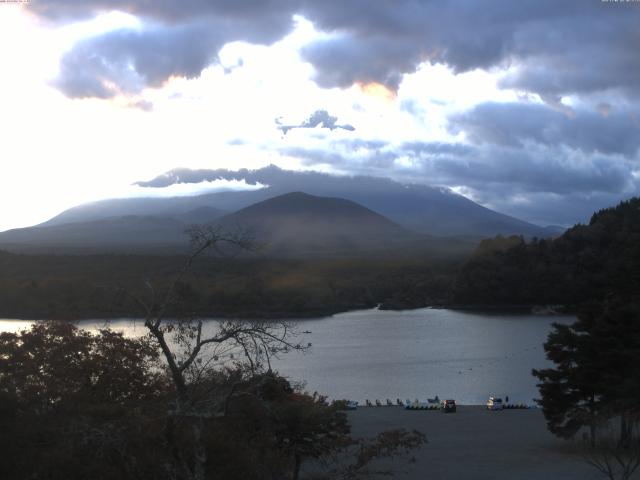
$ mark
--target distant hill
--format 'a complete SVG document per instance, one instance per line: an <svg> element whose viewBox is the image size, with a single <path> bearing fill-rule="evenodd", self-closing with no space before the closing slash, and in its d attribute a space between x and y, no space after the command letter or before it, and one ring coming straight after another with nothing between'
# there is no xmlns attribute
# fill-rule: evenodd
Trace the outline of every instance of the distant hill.
<svg viewBox="0 0 640 480"><path fill-rule="evenodd" d="M543 237L554 236L562 232L557 228L544 228L485 208L464 197L444 188L414 184L404 184L389 179L365 176L338 176L312 171L290 171L271 166L255 170L200 170L176 169L147 182L138 182L139 186L160 188L179 183L196 183L220 179L242 181L252 185L265 185L265 188L249 191L226 191L187 197L157 198L138 198L105 200L72 208L44 223L50 225L89 221L101 218L129 215L150 215L154 216L177 215L202 207L211 207L228 212L234 212L255 203L287 193L298 191L317 196L341 198L355 202L386 217L397 224L416 232L439 236L454 236L488 237L498 235L519 235Z"/></svg>
<svg viewBox="0 0 640 480"><path fill-rule="evenodd" d="M72 207L38 226L50 226L92 221L101 219L131 216L171 218L186 223L203 223L211 221L229 212L220 209L203 201L197 197L184 196L186 197L164 197L120 198L93 202Z"/></svg>
<svg viewBox="0 0 640 480"><path fill-rule="evenodd" d="M566 305L573 307L589 301L598 301L613 295L619 297L630 297L640 292L640 198L636 197L594 214L588 225L576 225L554 240L540 240L529 242L517 237L492 239L483 241L473 256L461 270L455 283L454 302L461 305Z"/></svg>
<svg viewBox="0 0 640 480"><path fill-rule="evenodd" d="M435 256L462 256L471 253L476 240L458 237L440 238L412 232L381 215L354 202L339 198L319 197L300 192L291 192L253 204L236 212L220 217L220 211L205 206L174 216L131 215L65 223L48 222L39 226L0 232L0 249L23 253L59 253L63 254L118 253L174 254L187 252L189 248L189 237L186 232L193 224L204 223L223 227L228 232L248 232L259 248L257 254L273 257L357 257L380 255L388 257Z"/></svg>
<svg viewBox="0 0 640 480"><path fill-rule="evenodd" d="M14 251L29 253L37 252L76 253L114 252L149 253L175 252L188 246L188 236L184 233L192 224L210 223L216 221L223 213L211 207L200 207L186 212L163 216L141 215L109 216L90 220L65 223L48 222L39 226L11 230L0 233L0 247Z"/></svg>
<svg viewBox="0 0 640 480"><path fill-rule="evenodd" d="M66 253L68 252L83 253L107 252L114 251L142 252L146 251L155 252L167 249L175 249L176 245L185 245L186 239L184 232L188 226L178 221L170 218L143 216L127 216L125 217L112 217L91 221L11 230L0 234L0 246L8 250L26 253L41 252Z"/></svg>
<svg viewBox="0 0 640 480"><path fill-rule="evenodd" d="M223 217L219 223L230 230L237 228L249 230L259 242L266 242L266 251L271 253L290 254L345 252L357 253L373 250L390 250L409 240L414 240L416 236L383 216L351 201L338 198L319 197L300 192L293 192L260 202Z"/></svg>

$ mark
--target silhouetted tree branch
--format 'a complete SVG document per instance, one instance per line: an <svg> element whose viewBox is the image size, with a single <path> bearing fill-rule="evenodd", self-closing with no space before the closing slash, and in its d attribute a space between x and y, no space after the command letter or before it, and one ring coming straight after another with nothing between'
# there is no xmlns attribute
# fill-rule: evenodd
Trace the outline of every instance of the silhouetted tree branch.
<svg viewBox="0 0 640 480"><path fill-rule="evenodd" d="M629 480L640 466L640 437L638 429L638 420L632 421L624 442L617 438L616 432L606 432L609 434L601 434L600 439L594 444L588 443L582 446L582 455L587 463L598 470L610 480Z"/></svg>
<svg viewBox="0 0 640 480"><path fill-rule="evenodd" d="M293 341L296 334L285 322L245 321L225 321L216 323L213 331L205 331L203 320L188 318L168 320L165 315L179 302L178 287L199 257L210 252L220 255L237 255L244 251L251 251L255 244L246 231L230 233L216 226L195 226L188 231L191 238L192 250L164 293L160 296L150 281L146 282L149 293L149 299L142 299L130 292L125 292L141 309L144 314L144 325L160 348L175 387L176 396L168 426L168 438L175 442L175 436L171 432L175 427L175 421L189 424L191 435L189 441L193 446L192 460L188 462L177 447L175 456L178 461L181 475L196 480L204 480L207 452L203 442L203 419L224 415L230 399L222 393L200 388L203 378L217 368L224 368L230 358L237 368L246 368L253 374L261 373L267 365L267 370L271 371L271 357L290 351L304 351L307 347ZM219 355L222 350L224 358Z"/></svg>

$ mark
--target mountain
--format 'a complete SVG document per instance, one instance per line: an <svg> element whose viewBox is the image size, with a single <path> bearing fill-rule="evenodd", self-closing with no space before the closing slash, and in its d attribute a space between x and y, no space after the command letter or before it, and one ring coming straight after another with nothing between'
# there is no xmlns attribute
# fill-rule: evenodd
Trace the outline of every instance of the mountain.
<svg viewBox="0 0 640 480"><path fill-rule="evenodd" d="M102 219L132 216L171 218L186 223L202 223L209 222L227 213L196 196L192 197L159 197L123 198L103 200L80 205L67 210L38 226L50 226L91 221Z"/></svg>
<svg viewBox="0 0 640 480"><path fill-rule="evenodd" d="M319 197L300 192L293 192L260 202L223 217L219 223L229 230L240 229L249 231L259 243L266 243L266 252L289 255L328 253L361 253L373 250L389 250L413 239L417 236L381 215L351 201L339 198Z"/></svg>
<svg viewBox="0 0 640 480"><path fill-rule="evenodd" d="M413 255L446 257L469 254L475 245L475 241L459 238L440 238L412 232L381 215L350 200L315 196L300 192L292 192L259 202L222 217L210 218L220 212L206 207L192 210L177 217L133 215L100 218L95 220L57 224L52 222L34 227L11 230L0 234L0 248L20 253L139 253L160 254L185 252L189 247L187 230L191 226L186 219L221 226L228 232L247 233L259 249L259 253L268 257L352 257L383 256L404 257Z"/></svg>
<svg viewBox="0 0 640 480"><path fill-rule="evenodd" d="M0 233L0 247L13 251L28 252L64 252L87 253L110 251L145 252L155 252L174 251L187 246L188 236L184 233L192 224L212 223L221 216L222 212L214 208L205 206L172 215L159 216L143 215L103 216L87 220L65 223L47 222L38 226L11 230Z"/></svg>
<svg viewBox="0 0 640 480"><path fill-rule="evenodd" d="M205 181L222 180L244 181L250 185L264 185L264 188L248 191L224 191L188 197L158 198L138 198L106 200L72 208L49 220L45 225L55 225L128 215L178 215L202 207L210 207L229 212L234 212L258 202L287 193L298 191L322 197L335 197L350 200L385 216L403 227L421 233L439 236L450 236L457 235L479 237L518 234L529 236L547 237L559 234L558 229L547 229L485 208L464 197L444 188L414 184L405 184L384 178L364 176L340 176L311 171L294 171L284 170L272 165L258 170L201 170L175 169L147 182L138 182L138 186L160 188L179 183L197 183Z"/></svg>

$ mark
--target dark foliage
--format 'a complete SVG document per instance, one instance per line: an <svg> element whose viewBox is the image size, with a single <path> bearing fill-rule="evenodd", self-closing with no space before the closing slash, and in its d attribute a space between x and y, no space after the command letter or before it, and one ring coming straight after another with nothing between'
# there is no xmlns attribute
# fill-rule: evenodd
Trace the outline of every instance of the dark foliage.
<svg viewBox="0 0 640 480"><path fill-rule="evenodd" d="M179 393L158 361L158 352L147 339L129 339L106 329L93 336L67 323L51 322L34 325L28 332L0 334L0 449L3 454L0 470L1 479L87 479L106 480L199 478L206 479L268 479L303 478L303 464L324 478L368 478L367 467L378 458L396 455L408 455L426 441L419 432L393 431L371 440L352 439L346 415L339 404L328 404L324 398L295 391L286 380L272 373L256 373L238 368L212 370L185 385L193 410L176 411ZM196 456L202 444L206 451L206 462L201 473L184 469L185 460ZM214 410L199 407L220 401L224 408ZM198 437L194 437L194 421L199 425Z"/></svg>
<svg viewBox="0 0 640 480"><path fill-rule="evenodd" d="M134 478L160 471L154 455L147 446L161 431L157 421L167 385L162 375L158 373L158 354L148 341L126 339L120 334L105 329L94 336L69 324L52 322L33 326L31 330L18 334L0 333L0 448L4 458L0 465L0 477L6 479L43 478L83 479L87 478L104 479Z"/></svg>
<svg viewBox="0 0 640 480"><path fill-rule="evenodd" d="M431 257L402 257L304 260L229 258L202 257L185 276L177 288L179 296L166 314L173 315L187 311L198 316L265 318L315 316L383 304L390 308L422 307L446 302L456 270L465 257L456 255L438 259ZM53 255L15 255L0 252L0 316L18 318L67 319L90 318L108 318L139 315L138 306L121 292L126 291L141 297L146 292L144 278L153 284L160 294L183 264L184 257L128 255L57 256Z"/></svg>
<svg viewBox="0 0 640 480"><path fill-rule="evenodd" d="M630 480L633 476L640 466L640 434L637 423L631 439L627 444L623 445L615 438L615 433L607 435L608 432L600 433L598 441L588 445L583 445L582 455L586 462L593 467L609 480Z"/></svg>
<svg viewBox="0 0 640 480"><path fill-rule="evenodd" d="M570 326L556 324L544 346L548 358L555 364L554 368L533 371L540 381L541 403L550 431L562 437L571 437L584 427L589 427L591 442L595 444L597 427L607 425L614 417L621 420L619 432L621 444L630 441L631 427L640 417L640 375L637 366L640 355L640 298L627 300L610 299L603 304L591 304L583 306L577 321Z"/></svg>
<svg viewBox="0 0 640 480"><path fill-rule="evenodd" d="M497 306L565 305L572 308L595 299L603 299L612 294L625 298L640 290L640 198L634 198L615 207L600 211L593 215L589 225L577 225L555 240L535 239L527 244L521 237L498 238L482 242L474 255L461 270L455 282L454 303L462 305Z"/></svg>

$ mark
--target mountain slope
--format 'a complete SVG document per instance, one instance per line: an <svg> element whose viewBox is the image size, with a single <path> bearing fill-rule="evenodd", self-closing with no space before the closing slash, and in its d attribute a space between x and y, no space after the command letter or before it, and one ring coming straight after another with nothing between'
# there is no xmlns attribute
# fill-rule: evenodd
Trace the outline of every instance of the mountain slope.
<svg viewBox="0 0 640 480"><path fill-rule="evenodd" d="M124 217L111 217L91 221L11 230L0 234L0 247L8 250L28 253L33 252L67 252L86 253L115 251L142 252L168 248L172 249L178 245L186 245L188 238L185 233L187 225L174 219L161 217L141 216L126 216Z"/></svg>
<svg viewBox="0 0 640 480"><path fill-rule="evenodd" d="M185 223L201 223L208 222L223 215L227 212L196 196L187 196L185 197L152 197L111 199L93 202L72 207L38 226L49 226L91 221L115 217L135 216L172 218Z"/></svg>
<svg viewBox="0 0 640 480"><path fill-rule="evenodd" d="M64 223L48 222L38 226L11 230L0 233L0 247L14 251L29 252L40 251L47 252L54 251L59 252L132 251L130 252L173 250L186 247L188 243L188 236L185 232L190 225L215 222L223 213L219 210L207 206L165 216L142 215L107 216L80 221Z"/></svg>
<svg viewBox="0 0 640 480"><path fill-rule="evenodd" d="M226 216L220 220L220 224L231 230L237 228L250 231L259 242L266 242L268 253L291 254L329 252L348 252L357 253L370 250L388 250L416 236L379 214L348 200L337 198L318 197L299 192L293 192L263 201Z"/></svg>
<svg viewBox="0 0 640 480"><path fill-rule="evenodd" d="M187 197L106 200L69 209L46 223L52 225L130 214L145 215L157 215L169 212L183 212L204 206L214 207L221 210L233 212L257 202L293 191L300 191L316 196L344 198L360 204L407 228L421 233L443 236L460 235L481 237L516 234L543 237L551 236L559 233L488 209L446 189L424 185L404 184L383 178L360 176L339 176L310 171L289 171L272 166L256 170L198 170L176 169L148 182L139 182L139 186L160 188L177 183L195 183L219 179L228 180L242 180L251 185L266 185L267 187L251 191L226 191Z"/></svg>

